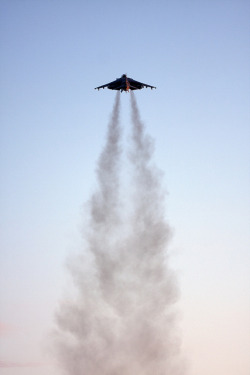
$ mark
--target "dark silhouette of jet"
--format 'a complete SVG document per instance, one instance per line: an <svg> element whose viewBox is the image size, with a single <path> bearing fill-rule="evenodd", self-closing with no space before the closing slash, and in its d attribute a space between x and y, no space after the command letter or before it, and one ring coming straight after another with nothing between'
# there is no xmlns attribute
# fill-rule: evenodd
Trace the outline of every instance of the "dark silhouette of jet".
<svg viewBox="0 0 250 375"><path fill-rule="evenodd" d="M146 84L136 81L131 78L128 78L126 74L123 74L121 77L116 79L116 80L101 86L94 88L97 89L103 88L107 87L108 89L115 90L125 91L127 92L130 90L137 90L141 89L145 87L150 87L151 89L156 88L156 87Z"/></svg>

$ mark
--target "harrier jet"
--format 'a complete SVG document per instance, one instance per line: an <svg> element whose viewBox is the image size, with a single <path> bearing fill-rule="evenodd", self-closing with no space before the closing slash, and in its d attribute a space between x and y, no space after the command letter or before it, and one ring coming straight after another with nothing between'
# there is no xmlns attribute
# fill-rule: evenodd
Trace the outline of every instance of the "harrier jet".
<svg viewBox="0 0 250 375"><path fill-rule="evenodd" d="M97 89L98 89L107 87L108 89L115 90L125 91L127 92L130 90L134 90L141 89L145 87L150 87L151 89L156 88L156 87L146 84L136 81L131 78L128 78L126 74L123 74L121 77L116 79L116 80L101 86L94 88Z"/></svg>

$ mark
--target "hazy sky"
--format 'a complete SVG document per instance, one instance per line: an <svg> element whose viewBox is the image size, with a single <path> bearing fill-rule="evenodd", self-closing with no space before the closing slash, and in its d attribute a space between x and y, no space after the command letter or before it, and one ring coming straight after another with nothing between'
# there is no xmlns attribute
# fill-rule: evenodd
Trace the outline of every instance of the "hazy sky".
<svg viewBox="0 0 250 375"><path fill-rule="evenodd" d="M250 258L250 150L250 36L250 4L248 0L188 1L134 1L0 0L0 96L1 145L0 150L1 201L0 308L0 372L4 375L60 375L49 354L50 334L54 319L54 312L66 290L70 278L64 266L67 256L80 250L84 205L96 184L95 168L97 159L103 145L106 128L114 101L114 93L110 90L95 91L94 87L111 81L125 73L137 80L156 86L157 90L142 90L135 93L147 131L155 140L155 161L164 173L164 183L168 192L166 214L174 233L171 245L171 266L177 270L181 291L179 306L184 355L189 363L189 375L249 375L250 369L250 278L249 274ZM123 93L121 97L122 122L125 146L130 132L129 94Z"/></svg>

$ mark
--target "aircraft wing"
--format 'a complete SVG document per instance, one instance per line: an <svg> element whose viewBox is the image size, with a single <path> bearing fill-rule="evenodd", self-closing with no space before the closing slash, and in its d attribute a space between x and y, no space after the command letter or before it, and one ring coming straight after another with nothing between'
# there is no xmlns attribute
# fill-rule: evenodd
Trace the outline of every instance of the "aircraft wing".
<svg viewBox="0 0 250 375"><path fill-rule="evenodd" d="M103 88L103 89L109 85L110 84L106 84L101 86L95 88L95 89L99 89L98 90L102 88Z"/></svg>
<svg viewBox="0 0 250 375"><path fill-rule="evenodd" d="M121 85L121 79L116 79L116 80L111 82L95 88L96 89L98 89L108 87L109 89L116 90L120 89Z"/></svg>
<svg viewBox="0 0 250 375"><path fill-rule="evenodd" d="M129 84L130 82L130 87L132 90L141 89L144 87L146 87L146 88L148 87L152 89L157 87L155 87L144 83L142 83L138 81L136 81L130 78L128 78Z"/></svg>

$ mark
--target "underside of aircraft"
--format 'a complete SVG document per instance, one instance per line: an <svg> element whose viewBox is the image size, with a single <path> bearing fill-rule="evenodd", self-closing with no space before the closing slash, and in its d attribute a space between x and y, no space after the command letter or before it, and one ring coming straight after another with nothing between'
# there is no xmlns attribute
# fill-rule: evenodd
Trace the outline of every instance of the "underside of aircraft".
<svg viewBox="0 0 250 375"><path fill-rule="evenodd" d="M130 78L126 76L128 75L124 74L119 78L118 78L114 81L111 82L95 88L96 89L98 89L107 87L108 89L115 90L125 91L127 92L130 90L139 90L145 87L148 88L148 87L152 89L157 87L155 87L138 81L136 81L131 78Z"/></svg>

